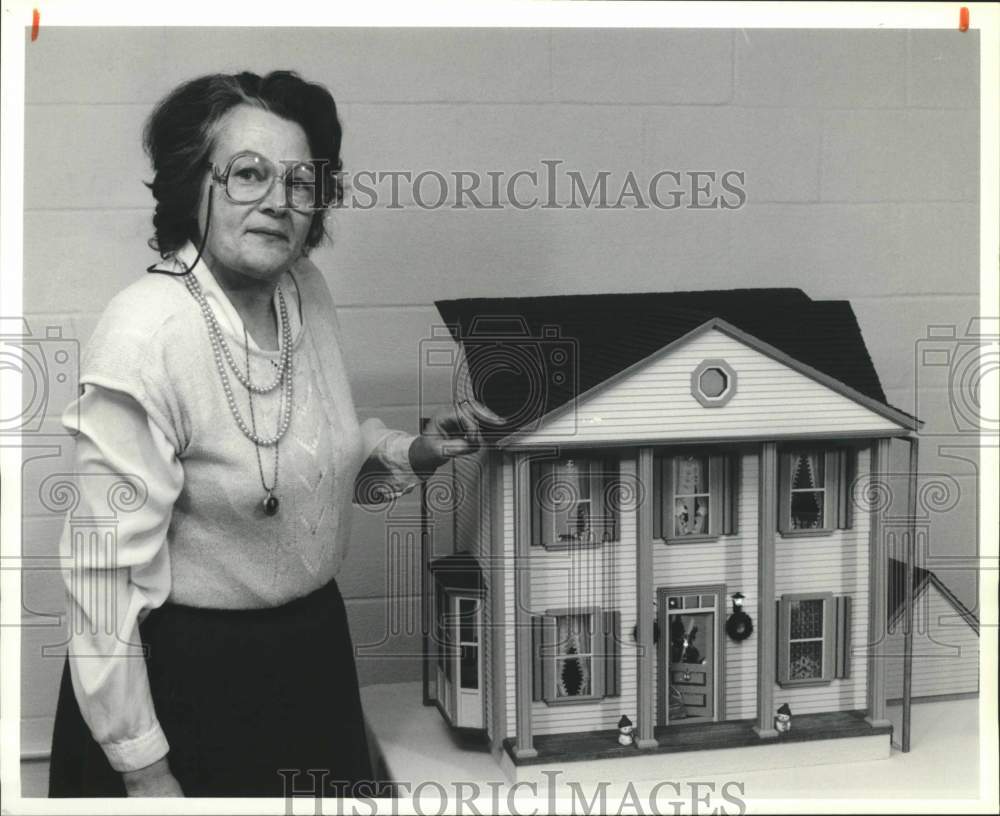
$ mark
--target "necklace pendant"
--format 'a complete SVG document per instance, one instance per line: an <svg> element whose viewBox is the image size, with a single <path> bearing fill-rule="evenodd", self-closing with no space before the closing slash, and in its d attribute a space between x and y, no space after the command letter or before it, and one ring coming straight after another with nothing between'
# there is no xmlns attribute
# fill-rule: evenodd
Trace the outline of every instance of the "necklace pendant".
<svg viewBox="0 0 1000 816"><path fill-rule="evenodd" d="M267 496L262 503L265 514L269 516L275 516L279 507L279 500L269 491Z"/></svg>

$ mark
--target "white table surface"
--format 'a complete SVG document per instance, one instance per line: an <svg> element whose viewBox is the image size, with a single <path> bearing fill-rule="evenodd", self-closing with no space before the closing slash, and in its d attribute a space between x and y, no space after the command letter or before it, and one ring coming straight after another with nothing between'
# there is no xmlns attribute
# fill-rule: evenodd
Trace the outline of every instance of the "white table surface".
<svg viewBox="0 0 1000 816"><path fill-rule="evenodd" d="M912 711L912 750L907 755L894 750L890 759L875 762L828 765L740 773L746 799L815 798L929 799L978 797L978 699L961 700L914 704ZM422 706L420 682L366 686L361 690L365 711L394 779L415 786L428 781L449 784L461 779L484 785L505 781L504 773L489 752L464 750L456 743L437 708ZM698 780L722 785L731 778L709 775Z"/></svg>

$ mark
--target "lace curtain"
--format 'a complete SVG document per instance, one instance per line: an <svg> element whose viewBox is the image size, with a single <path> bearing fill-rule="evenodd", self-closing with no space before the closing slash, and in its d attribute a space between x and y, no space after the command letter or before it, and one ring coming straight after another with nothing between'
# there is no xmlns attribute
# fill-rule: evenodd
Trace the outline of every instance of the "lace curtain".
<svg viewBox="0 0 1000 816"><path fill-rule="evenodd" d="M557 618L557 639L561 656L557 660L557 691L560 697L586 696L591 694L591 636L589 615L567 615Z"/></svg>
<svg viewBox="0 0 1000 816"><path fill-rule="evenodd" d="M704 457L679 457L676 464L675 507L675 535L679 536L703 534L708 533L709 495L709 478L708 459Z"/></svg>
<svg viewBox="0 0 1000 816"><path fill-rule="evenodd" d="M791 497L791 521L793 529L815 529L823 526L824 510L824 457L818 450L797 454L792 462Z"/></svg>

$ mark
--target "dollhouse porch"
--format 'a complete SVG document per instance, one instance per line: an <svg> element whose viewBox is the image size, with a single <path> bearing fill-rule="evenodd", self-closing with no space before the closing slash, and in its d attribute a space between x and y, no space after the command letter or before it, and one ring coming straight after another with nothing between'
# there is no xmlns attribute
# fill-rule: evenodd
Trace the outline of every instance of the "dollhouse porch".
<svg viewBox="0 0 1000 816"><path fill-rule="evenodd" d="M762 738L754 731L755 719L657 728L655 732L657 744L649 748L623 747L617 743L617 730L580 734L536 735L534 742L538 756L514 758L514 740L505 740L499 763L509 781L542 784L554 775L563 780L604 781L612 784L670 779L691 779L713 774L731 774L843 763L863 763L889 759L891 752L892 725L869 725L862 710L796 716L792 730L776 737Z"/></svg>
<svg viewBox="0 0 1000 816"><path fill-rule="evenodd" d="M516 757L513 748L516 741L509 739L504 742L505 751L514 765L532 765L586 760L634 757L638 754L659 754L756 746L763 743L782 744L885 735L892 735L892 725L871 725L865 718L865 712L859 710L796 715L792 730L770 739L762 740L754 730L755 719L657 727L653 733L658 745L641 751L634 746L622 746L617 742L617 730L579 733L566 733L535 736L534 741L537 757Z"/></svg>

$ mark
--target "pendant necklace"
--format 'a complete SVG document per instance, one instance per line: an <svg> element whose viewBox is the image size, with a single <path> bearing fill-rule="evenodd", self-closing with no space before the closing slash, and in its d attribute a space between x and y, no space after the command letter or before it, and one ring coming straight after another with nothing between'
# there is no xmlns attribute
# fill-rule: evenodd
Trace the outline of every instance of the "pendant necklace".
<svg viewBox="0 0 1000 816"><path fill-rule="evenodd" d="M261 483L266 493L262 503L265 514L272 517L277 513L279 506L279 499L272 494L278 482L279 454L279 442L274 443L274 467L272 483L269 488L264 478L260 449L260 445L255 442L255 450ZM246 370L248 384L251 379L249 348L249 341L245 322L243 326L246 357ZM252 430L256 435L256 427L253 403L253 387L247 387Z"/></svg>
<svg viewBox="0 0 1000 816"><path fill-rule="evenodd" d="M245 323L243 324L246 360L246 376L235 362L221 329L194 274L190 272L182 276L187 288L199 305L207 327L216 365L231 414L243 434L254 443L260 477L265 494L261 503L265 514L273 517L279 510L279 500L274 494L278 478L278 444L290 425L293 394L292 338L287 309L281 288L277 287L279 306L279 361L274 381L267 386L255 386L251 380L249 356L249 340ZM269 393L281 386L277 431L272 437L262 437L257 433L253 399L254 394ZM248 426L237 405L226 367L231 369L240 383L248 392L251 422ZM275 462L272 482L269 487L264 479L260 448L275 446Z"/></svg>

